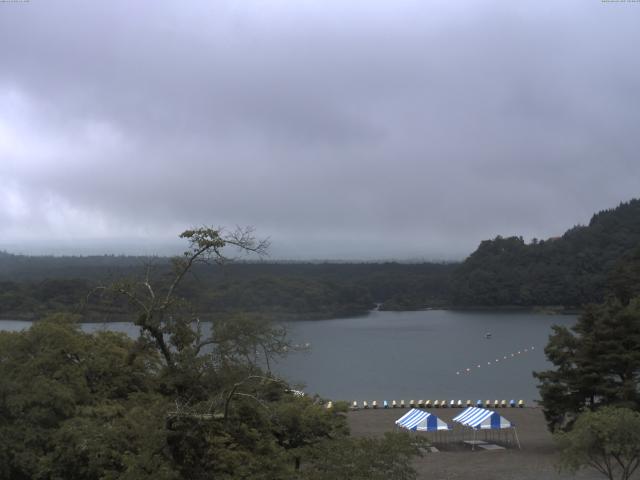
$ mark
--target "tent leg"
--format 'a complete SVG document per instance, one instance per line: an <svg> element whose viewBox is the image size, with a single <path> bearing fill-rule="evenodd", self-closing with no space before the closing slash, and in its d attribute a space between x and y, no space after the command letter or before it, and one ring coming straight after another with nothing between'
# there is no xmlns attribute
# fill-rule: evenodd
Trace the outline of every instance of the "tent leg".
<svg viewBox="0 0 640 480"><path fill-rule="evenodd" d="M513 429L516 441L517 441L518 448L521 450L521 446L519 441L516 428L514 427Z"/></svg>

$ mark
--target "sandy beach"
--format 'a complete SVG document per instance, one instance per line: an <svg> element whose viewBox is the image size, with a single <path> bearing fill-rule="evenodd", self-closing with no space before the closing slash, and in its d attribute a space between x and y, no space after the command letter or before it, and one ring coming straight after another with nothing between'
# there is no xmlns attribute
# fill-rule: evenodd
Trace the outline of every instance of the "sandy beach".
<svg viewBox="0 0 640 480"><path fill-rule="evenodd" d="M474 451L460 440L436 443L439 453L428 453L414 462L419 474L419 479L440 480L453 479L494 480L521 480L598 479L605 478L593 470L584 470L575 475L558 472L556 468L557 456L552 436L547 430L542 411L538 408L509 408L498 410L502 415L515 424L522 449L518 450L512 443L504 450L487 451L479 449ZM352 436L380 436L395 429L394 421L408 411L406 409L372 409L353 411L347 414ZM461 409L430 409L429 411L450 424L453 417L461 412ZM504 435L502 441L495 440L490 443L505 445Z"/></svg>

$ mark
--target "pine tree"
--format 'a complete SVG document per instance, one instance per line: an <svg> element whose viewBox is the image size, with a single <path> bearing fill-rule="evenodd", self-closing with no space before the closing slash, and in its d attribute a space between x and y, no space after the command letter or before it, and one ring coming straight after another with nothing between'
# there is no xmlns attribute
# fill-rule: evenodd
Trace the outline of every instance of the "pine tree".
<svg viewBox="0 0 640 480"><path fill-rule="evenodd" d="M555 365L556 369L533 373L540 382L540 391L544 413L551 431L570 427L578 414L586 409L593 410L604 405L624 406L637 410L640 406L640 399L638 378L640 374L640 297L636 297L626 305L616 298L611 298L603 304L589 306L573 328L555 327L545 351L549 360Z"/></svg>

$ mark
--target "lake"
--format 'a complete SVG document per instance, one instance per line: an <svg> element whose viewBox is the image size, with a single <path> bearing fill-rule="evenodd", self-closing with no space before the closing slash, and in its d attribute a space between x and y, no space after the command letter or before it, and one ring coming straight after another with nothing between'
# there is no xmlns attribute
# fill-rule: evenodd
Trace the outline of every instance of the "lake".
<svg viewBox="0 0 640 480"><path fill-rule="evenodd" d="M312 345L309 351L293 353L276 364L274 370L293 383L305 383L305 392L337 400L410 400L523 399L529 403L539 397L531 371L550 368L543 351L553 324L572 325L577 319L572 316L554 316L531 312L507 312L431 310L412 312L373 311L362 317L315 321L286 322L293 343ZM120 322L108 324L82 324L83 331L92 331L107 328L136 336L137 329L131 323ZM0 330L18 330L29 327L30 322L0 320ZM490 339L485 338L485 333L491 333Z"/></svg>

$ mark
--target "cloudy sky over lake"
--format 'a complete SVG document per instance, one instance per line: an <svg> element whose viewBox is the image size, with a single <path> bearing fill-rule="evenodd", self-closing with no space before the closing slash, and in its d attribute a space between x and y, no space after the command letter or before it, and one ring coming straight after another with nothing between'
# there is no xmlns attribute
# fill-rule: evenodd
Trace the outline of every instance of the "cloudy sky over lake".
<svg viewBox="0 0 640 480"><path fill-rule="evenodd" d="M588 222L592 213L640 195L640 3L609 3L598 0L478 1L217 0L213 1L33 1L0 5L0 249L31 253L166 253L180 246L175 237L191 225L254 225L261 236L271 236L273 258L395 259L459 259L472 251L481 240L500 234L542 238L558 235L575 224Z"/></svg>

